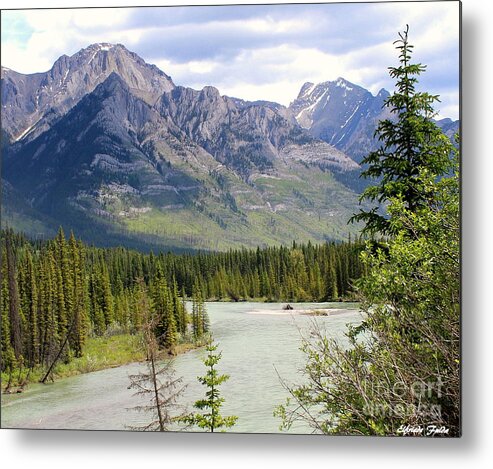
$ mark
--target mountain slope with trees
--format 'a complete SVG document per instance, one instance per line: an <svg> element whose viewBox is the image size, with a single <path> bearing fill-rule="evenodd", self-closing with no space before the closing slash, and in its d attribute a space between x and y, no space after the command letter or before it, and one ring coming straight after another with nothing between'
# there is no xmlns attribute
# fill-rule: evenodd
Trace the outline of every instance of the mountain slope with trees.
<svg viewBox="0 0 493 469"><path fill-rule="evenodd" d="M262 102L251 103L223 96L212 86L199 91L173 85L171 78L120 45L95 44L70 57L61 57L46 74L24 75L2 69L2 94L5 105L3 163L3 177L22 202L36 213L39 227L48 219L75 231L85 240L104 245L124 244L145 249L163 245L171 249L224 249L241 245L253 247L257 245L288 244L294 240L323 242L327 239L344 239L357 230L344 222L357 203L357 195L336 179L338 174L359 168L353 160L332 146L309 135L283 106ZM24 220L7 198L4 212L10 214L10 221L33 235L39 229L29 217Z"/></svg>

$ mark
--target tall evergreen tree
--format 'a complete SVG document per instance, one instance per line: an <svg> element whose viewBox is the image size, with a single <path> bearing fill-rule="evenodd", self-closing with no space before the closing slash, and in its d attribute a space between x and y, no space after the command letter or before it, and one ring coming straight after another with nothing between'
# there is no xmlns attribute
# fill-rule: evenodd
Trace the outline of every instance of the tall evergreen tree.
<svg viewBox="0 0 493 469"><path fill-rule="evenodd" d="M40 261L41 269L39 280L38 315L40 323L40 340L41 344L40 355L40 363L49 363L53 358L59 343L59 337L58 316L57 311L58 303L56 281L56 273L55 262L51 250L48 250Z"/></svg>
<svg viewBox="0 0 493 469"><path fill-rule="evenodd" d="M69 241L69 264L71 268L71 282L73 290L72 295L73 301L70 321L69 342L71 348L77 357L82 356L87 333L86 313L87 314L85 275L84 262L84 252L82 247L77 242L72 232Z"/></svg>
<svg viewBox="0 0 493 469"><path fill-rule="evenodd" d="M17 267L13 244L13 233L11 230L7 230L5 234L5 246L7 273L7 283L9 303L10 341L16 360L21 362L23 349L21 324L22 320L22 315L18 288L17 275Z"/></svg>
<svg viewBox="0 0 493 469"><path fill-rule="evenodd" d="M27 362L31 368L38 363L39 357L39 349L40 345L38 325L38 291L36 275L34 269L33 260L31 252L27 249L24 268L22 295L21 300L23 313L25 318L25 351Z"/></svg>
<svg viewBox="0 0 493 469"><path fill-rule="evenodd" d="M4 246L2 246L1 269L1 313L1 359L1 371L9 371L9 381L6 387L10 387L13 369L15 365L15 355L11 340L12 335L10 330L11 326L10 315L10 301L9 284L8 267L6 257L6 250Z"/></svg>
<svg viewBox="0 0 493 469"><path fill-rule="evenodd" d="M209 318L206 310L205 303L200 283L196 281L193 286L192 301L192 328L194 336L197 340L201 339L203 335L209 331L210 325Z"/></svg>
<svg viewBox="0 0 493 469"><path fill-rule="evenodd" d="M454 149L450 140L432 120L435 115L433 104L440 100L438 96L416 90L419 76L427 67L419 63L411 63L412 46L408 40L408 26L405 31L399 34L400 38L394 43L399 51L400 66L389 68L390 76L396 80L396 91L386 100L385 105L391 110L393 118L381 121L376 130L376 134L382 143L381 147L364 158L362 162L368 168L362 173L363 177L377 179L377 184L368 187L363 193L361 199L366 199L383 204L397 196L401 197L407 210L415 211L425 204L430 195L425 193L419 176L424 169L438 175L446 173L450 168L450 157ZM352 217L351 221L361 221L365 223L364 231L371 233L392 234L392 227L388 218L380 213L377 206L370 210L361 210L359 214Z"/></svg>
<svg viewBox="0 0 493 469"><path fill-rule="evenodd" d="M177 339L176 332L177 334L172 297L161 268L159 268L157 272L155 280L152 287L152 309L153 317L156 318L156 332L158 339L160 345L171 350L176 345Z"/></svg>

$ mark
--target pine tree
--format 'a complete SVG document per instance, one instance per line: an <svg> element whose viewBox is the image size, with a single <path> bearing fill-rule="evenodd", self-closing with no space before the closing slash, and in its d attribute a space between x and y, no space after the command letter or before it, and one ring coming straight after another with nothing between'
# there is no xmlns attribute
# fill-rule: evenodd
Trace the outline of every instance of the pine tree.
<svg viewBox="0 0 493 469"><path fill-rule="evenodd" d="M200 340L204 334L208 332L210 328L210 323L207 311L206 310L205 303L200 284L197 280L193 286L192 301L192 328L194 336L196 340Z"/></svg>
<svg viewBox="0 0 493 469"><path fill-rule="evenodd" d="M59 333L57 309L58 304L56 282L56 273L55 262L51 250L48 250L41 260L41 272L39 278L38 318L40 319L40 339L41 343L40 358L40 363L47 363L51 361L59 344Z"/></svg>
<svg viewBox="0 0 493 469"><path fill-rule="evenodd" d="M60 228L55 241L57 253L57 261L60 269L61 277L61 282L63 290L64 306L64 316L61 320L60 325L65 327L62 331L62 335L66 335L69 327L69 324L74 305L73 288L73 274L70 265L68 250L65 236L62 226Z"/></svg>
<svg viewBox="0 0 493 469"><path fill-rule="evenodd" d="M106 263L101 263L101 268L98 280L99 284L99 299L100 303L99 303L104 319L105 325L105 329L109 327L113 323L114 319L114 298L111 289L110 277Z"/></svg>
<svg viewBox="0 0 493 469"><path fill-rule="evenodd" d="M157 326L156 319L151 317L148 310L142 326L143 344L147 358L147 371L130 376L130 388L136 389L136 396L149 400L147 404L136 406L134 410L151 414L151 421L146 425L130 428L134 430L147 431L170 431L174 422L185 416L183 409L178 402L186 388L181 377L176 377L172 360L167 360L158 365L158 342L154 332Z"/></svg>
<svg viewBox="0 0 493 469"><path fill-rule="evenodd" d="M439 100L438 96L416 91L419 76L427 67L423 65L410 63L413 46L408 42L408 26L405 31L399 34L400 38L394 43L399 51L400 66L389 68L390 76L396 80L396 91L384 102L395 118L381 121L375 133L383 143L381 147L364 158L362 163L368 166L361 176L378 180L377 184L369 187L362 193L361 200L365 199L382 204L397 196L402 198L405 208L414 212L424 204L429 195L423 192L420 176L424 168L436 175L445 174L450 168L450 156L454 149L450 140L442 132L432 119L435 115L433 104ZM384 215L378 213L378 206L368 211L361 210L359 214L353 216L350 221L361 221L365 223L364 231L372 233L392 234L392 228L388 218Z"/></svg>
<svg viewBox="0 0 493 469"><path fill-rule="evenodd" d="M176 321L174 315L173 301L161 268L159 267L152 289L152 309L153 317L156 318L156 332L159 344L167 349L171 349L176 345L177 339Z"/></svg>
<svg viewBox="0 0 493 469"><path fill-rule="evenodd" d="M99 276L94 273L90 275L89 285L90 307L90 316L93 329L94 333L99 336L104 334L106 329L106 325L105 316L101 305L100 294L100 285L98 281Z"/></svg>
<svg viewBox="0 0 493 469"><path fill-rule="evenodd" d="M183 318L182 322L183 326L183 334L187 334L187 333L189 329L190 317L188 313L186 305L187 297L185 287L183 284L181 291L181 296L182 310Z"/></svg>
<svg viewBox="0 0 493 469"><path fill-rule="evenodd" d="M9 381L7 382L6 389L10 388L13 369L15 365L15 356L11 341L10 304L8 273L8 268L6 258L6 251L3 245L2 247L1 258L2 263L1 266L1 310L1 334L0 338L1 342L1 371L8 371L9 375Z"/></svg>
<svg viewBox="0 0 493 469"><path fill-rule="evenodd" d="M38 363L40 342L39 341L38 318L38 289L31 252L27 250L25 259L23 285L21 298L22 308L25 319L25 353L28 364L32 368Z"/></svg>
<svg viewBox="0 0 493 469"><path fill-rule="evenodd" d="M219 375L217 371L216 367L222 357L222 353L215 353L218 347L211 340L206 347L207 356L203 362L207 370L206 374L202 377L198 377L198 381L206 388L205 398L195 402L194 407L203 412L191 414L181 418L180 421L191 425L195 425L210 432L214 432L218 429L223 428L230 428L236 424L238 417L234 416L221 416L220 410L225 400L221 395L218 387L230 378L228 374Z"/></svg>
<svg viewBox="0 0 493 469"><path fill-rule="evenodd" d="M71 316L71 323L69 333L69 344L76 357L82 356L87 333L86 314L86 290L84 268L84 252L82 247L77 242L72 232L69 241L69 263L71 267L71 281L73 290L72 295L73 300Z"/></svg>
<svg viewBox="0 0 493 469"><path fill-rule="evenodd" d="M192 331L195 338L197 340L201 338L203 334L202 324L200 319L201 315L201 307L202 297L199 285L195 283L192 290Z"/></svg>
<svg viewBox="0 0 493 469"><path fill-rule="evenodd" d="M55 301L56 305L57 332L59 337L63 337L66 333L67 329L67 310L65 302L65 290L63 281L62 270L62 266L56 263L57 250L55 249L52 253L51 260L52 258L54 273L53 281L54 283L54 293L56 297Z"/></svg>
<svg viewBox="0 0 493 469"><path fill-rule="evenodd" d="M135 285L133 289L132 302L133 319L132 320L135 330L139 331L145 324L151 312L151 308L150 301L147 288L144 281L144 277L137 277L135 281Z"/></svg>
<svg viewBox="0 0 493 469"><path fill-rule="evenodd" d="M202 297L201 301L200 314L201 328L203 332L203 334L205 334L209 333L210 329L210 321L205 304Z"/></svg>
<svg viewBox="0 0 493 469"><path fill-rule="evenodd" d="M176 278L173 278L173 284L172 297L174 314L176 325L177 330L180 334L184 335L186 333L187 323L186 313L184 303L180 297L177 283Z"/></svg>
<svg viewBox="0 0 493 469"><path fill-rule="evenodd" d="M5 235L5 246L7 274L7 284L9 303L10 342L16 359L20 364L23 358L22 355L23 350L21 325L22 321L22 314L20 304L17 275L17 268L13 245L13 232L9 229Z"/></svg>

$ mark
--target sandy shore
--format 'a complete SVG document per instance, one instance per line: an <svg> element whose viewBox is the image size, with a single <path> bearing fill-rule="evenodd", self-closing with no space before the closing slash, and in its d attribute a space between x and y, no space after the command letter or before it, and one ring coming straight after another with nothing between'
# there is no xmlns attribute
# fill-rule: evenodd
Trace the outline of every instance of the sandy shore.
<svg viewBox="0 0 493 469"><path fill-rule="evenodd" d="M267 310L269 309L261 310L254 310L247 312L247 314L266 315L297 315L320 316L332 316L344 314L357 312L359 310L347 309L332 309L319 308L315 309L299 309L285 310L281 309L277 310Z"/></svg>

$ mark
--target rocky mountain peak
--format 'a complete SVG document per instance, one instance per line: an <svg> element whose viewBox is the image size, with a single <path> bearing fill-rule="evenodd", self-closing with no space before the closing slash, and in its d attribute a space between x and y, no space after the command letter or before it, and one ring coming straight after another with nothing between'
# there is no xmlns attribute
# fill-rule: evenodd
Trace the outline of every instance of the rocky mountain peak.
<svg viewBox="0 0 493 469"><path fill-rule="evenodd" d="M390 94L386 89L382 88L383 89L380 89L377 95L377 98L383 99L387 99L390 95Z"/></svg>
<svg viewBox="0 0 493 469"><path fill-rule="evenodd" d="M9 108L9 112L3 120L2 127L15 141L25 138L34 138L42 133L59 116L64 114L113 73L117 74L135 95L152 106L162 94L172 90L175 86L171 78L154 65L148 64L136 54L130 51L120 44L97 43L82 49L71 56L63 55L57 59L51 69L47 72L26 75L2 69L2 103L4 108Z"/></svg>
<svg viewBox="0 0 493 469"><path fill-rule="evenodd" d="M289 109L293 114L300 126L306 129L313 137L321 139L341 150L357 162L361 161L363 157L378 147L379 143L374 134L379 122L385 119L392 118L390 110L385 104L386 100L390 97L390 93L383 88L375 95L363 87L350 82L341 76L335 80L315 84L308 82L303 85L296 100L290 104ZM458 127L458 122L443 120L436 122L446 135L453 136Z"/></svg>
<svg viewBox="0 0 493 469"><path fill-rule="evenodd" d="M298 95L297 99L301 99L305 97L310 94L310 93L313 89L315 86L315 84L311 82L307 82L303 84Z"/></svg>
<svg viewBox="0 0 493 469"><path fill-rule="evenodd" d="M375 97L367 90L339 76L336 80L324 82L317 84L305 83L301 89L297 99L290 105L290 109L294 114L299 124L317 138L321 138L334 145L340 145L345 138L349 137L348 129L354 129L360 119L368 114L368 109L372 108L375 101L379 102L377 113L381 110L382 95L385 90L381 91L381 95Z"/></svg>

